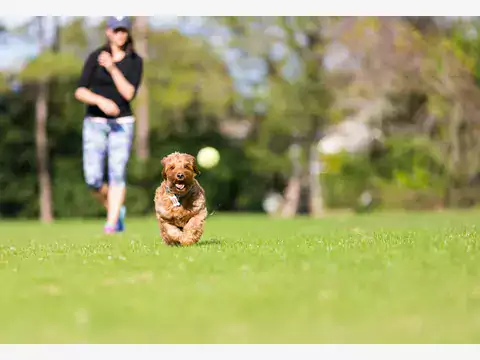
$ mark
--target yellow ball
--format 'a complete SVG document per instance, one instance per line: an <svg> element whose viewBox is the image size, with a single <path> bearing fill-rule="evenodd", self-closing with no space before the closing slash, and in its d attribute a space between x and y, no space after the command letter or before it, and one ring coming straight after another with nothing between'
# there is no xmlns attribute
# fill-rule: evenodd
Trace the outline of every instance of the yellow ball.
<svg viewBox="0 0 480 360"><path fill-rule="evenodd" d="M215 148L211 147L204 147L198 152L197 159L198 164L202 167L207 168L211 168L217 165L220 159L220 155L219 153Z"/></svg>

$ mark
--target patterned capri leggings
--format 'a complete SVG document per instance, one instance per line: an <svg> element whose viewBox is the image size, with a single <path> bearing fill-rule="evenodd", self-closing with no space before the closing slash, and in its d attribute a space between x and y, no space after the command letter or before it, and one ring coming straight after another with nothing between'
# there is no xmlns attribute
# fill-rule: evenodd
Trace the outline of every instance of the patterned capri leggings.
<svg viewBox="0 0 480 360"><path fill-rule="evenodd" d="M124 117L120 123L117 119L112 119L100 121L96 118L85 117L83 124L83 168L85 180L88 186L96 190L100 189L104 182L104 174L105 156L108 155L108 181L109 185L120 186L125 186L126 168L130 155L130 151L133 137L134 125L133 117Z"/></svg>

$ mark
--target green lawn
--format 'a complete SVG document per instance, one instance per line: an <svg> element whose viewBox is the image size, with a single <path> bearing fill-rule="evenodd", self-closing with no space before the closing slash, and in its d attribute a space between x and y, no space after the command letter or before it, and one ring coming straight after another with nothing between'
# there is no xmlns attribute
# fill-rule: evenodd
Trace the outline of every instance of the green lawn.
<svg viewBox="0 0 480 360"><path fill-rule="evenodd" d="M359 216L345 215L316 220L301 218L286 221L246 215L214 215L208 219L205 236L198 245L190 248L169 248L160 242L154 219L129 219L127 233L115 236L103 236L101 221L60 221L50 227L33 222L0 222L0 342L95 343L255 343L434 342L480 343L480 329L480 212L446 212L442 213L387 213Z"/></svg>

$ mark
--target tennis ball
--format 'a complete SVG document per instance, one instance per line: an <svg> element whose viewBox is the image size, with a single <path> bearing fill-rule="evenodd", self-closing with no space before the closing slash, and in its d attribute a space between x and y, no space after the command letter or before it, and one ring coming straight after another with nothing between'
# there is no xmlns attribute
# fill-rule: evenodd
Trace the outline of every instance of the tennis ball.
<svg viewBox="0 0 480 360"><path fill-rule="evenodd" d="M198 153L197 157L197 161L199 165L205 168L211 168L217 165L220 159L220 155L219 153L215 148L211 147L203 147Z"/></svg>

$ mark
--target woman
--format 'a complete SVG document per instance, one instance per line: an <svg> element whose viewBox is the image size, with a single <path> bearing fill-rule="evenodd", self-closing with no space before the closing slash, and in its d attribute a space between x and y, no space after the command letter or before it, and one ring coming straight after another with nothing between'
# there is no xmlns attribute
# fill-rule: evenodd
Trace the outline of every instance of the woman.
<svg viewBox="0 0 480 360"><path fill-rule="evenodd" d="M108 43L94 51L89 55L84 65L75 95L76 99L86 104L86 113L83 123L83 170L86 183L93 191L94 196L107 210L107 217L104 229L105 234L124 231L124 219L126 211L124 204L126 192L125 174L134 132L134 118L130 104L136 94L143 75L143 60L134 50L131 32L131 21L126 17L108 17L106 33ZM108 186L104 181L104 159L108 154Z"/></svg>

